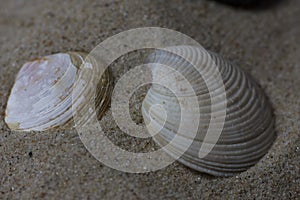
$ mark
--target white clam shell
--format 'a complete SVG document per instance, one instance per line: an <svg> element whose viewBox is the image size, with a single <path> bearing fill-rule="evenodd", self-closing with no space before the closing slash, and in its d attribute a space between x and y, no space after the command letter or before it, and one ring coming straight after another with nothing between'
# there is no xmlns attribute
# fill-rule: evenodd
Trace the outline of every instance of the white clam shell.
<svg viewBox="0 0 300 200"><path fill-rule="evenodd" d="M175 80L169 75L161 77L162 71L168 73L168 69L162 69L161 64L165 65L174 69L185 77L191 84L198 99L198 104L200 112L200 121L198 130L193 141L188 141L191 140L190 130L187 129L182 132L177 133L178 125L180 121L181 109L176 96L169 90L156 84L152 85L143 102L142 109L144 119L147 125L151 120L153 125L147 128L150 134L154 135L159 128L163 127L158 134L154 136L154 139L159 145L164 146L169 143L174 138L175 134L179 134L183 140L175 142L165 149L171 156L178 157L180 154L186 141L191 142L191 145L179 159L180 162L196 170L217 176L230 176L247 169L254 164L267 152L275 137L274 122L271 106L263 91L249 74L217 55L209 51L208 55L191 46L177 46L158 50L151 54L147 61L151 67L153 79L157 82L168 82L172 85L180 84L180 80ZM217 143L209 154L203 158L199 158L200 148L204 143L204 138L211 120L211 97L207 88L207 84L216 91L219 89L213 78L204 81L203 78L191 64L181 57L171 52L176 52L180 54L193 59L193 63L199 63L196 67L201 71L206 71L209 75L209 67L214 66L218 68L224 83L226 96L226 116L223 129ZM150 111L150 107L158 104L162 105L165 109L165 113L158 109ZM193 113L185 116L188 122L193 123L195 120ZM181 90L179 95L186 96L193 95L188 91ZM210 65L211 59L216 65ZM163 120L166 111L168 117ZM222 104L222 97L219 102L213 102ZM218 109L214 112L218 116Z"/></svg>
<svg viewBox="0 0 300 200"><path fill-rule="evenodd" d="M5 121L11 130L22 131L43 131L52 128L66 128L74 125L72 119L72 102L75 109L80 110L80 106L84 106L85 99L93 97L88 87L95 86L82 80L89 80L87 79L82 79L81 67L93 68L93 59L87 58L87 54L80 52L68 52L66 53L59 53L43 57L30 62L25 63L22 67L17 76L7 103ZM98 86L99 91L98 94L96 104L100 109L100 114L104 111L107 106L108 99L110 98L110 82L111 77L108 71L102 77L102 85ZM77 91L72 94L75 83Z"/></svg>

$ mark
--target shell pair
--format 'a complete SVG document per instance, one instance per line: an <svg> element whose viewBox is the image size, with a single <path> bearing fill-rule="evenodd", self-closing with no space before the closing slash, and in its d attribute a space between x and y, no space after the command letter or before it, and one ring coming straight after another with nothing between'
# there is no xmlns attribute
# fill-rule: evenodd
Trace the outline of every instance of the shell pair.
<svg viewBox="0 0 300 200"><path fill-rule="evenodd" d="M154 83L147 93L142 106L142 113L146 124L151 124L147 129L157 143L162 146L170 143L177 134L181 139L164 149L172 156L176 157L180 156L179 162L199 171L218 176L230 176L247 169L258 161L268 150L274 139L274 123L271 107L264 93L250 75L214 53L201 51L197 48L192 46L178 46L157 50L149 56L147 62L151 69L153 78L156 82L162 82L173 86L180 91L175 93L167 88ZM64 127L69 126L72 116L72 106L79 110L85 106L84 98L94 98L90 93L90 87L94 87L95 83L77 83L87 78L80 79L81 73L80 67L93 67L93 58L86 59L86 54L70 52L51 55L24 65L20 71L11 92L7 105L5 121L12 130L36 130L41 131L56 127ZM112 79L110 74L107 70L102 77L97 87L96 104L101 117L107 108L112 89ZM219 123L211 123L217 117L224 118L222 129L211 150L200 148L211 142L204 139L209 128L209 135L214 137L214 131L219 132ZM179 129L182 119L183 105L188 102L180 102L180 100L192 95L197 100L184 116L185 129ZM198 72L213 72L210 70L219 70L225 89L221 93L215 92L211 95L209 88L220 92L219 84L214 83L214 74L208 73L208 78ZM192 91L181 88L182 82L188 80ZM75 94L71 95L74 84L83 84ZM173 70L180 74L181 78L167 74L172 72L167 70ZM151 109L159 104L164 108L164 112L160 109ZM200 118L195 115L193 107L199 110ZM200 126L195 130L193 125L196 121ZM187 151L183 150L186 144L189 144ZM186 58L197 64L193 66ZM204 153L206 157L198 157ZM226 103L225 111L223 106L218 108ZM217 108L212 113L212 107ZM162 70L165 74L162 77ZM165 70L164 66L169 66Z"/></svg>

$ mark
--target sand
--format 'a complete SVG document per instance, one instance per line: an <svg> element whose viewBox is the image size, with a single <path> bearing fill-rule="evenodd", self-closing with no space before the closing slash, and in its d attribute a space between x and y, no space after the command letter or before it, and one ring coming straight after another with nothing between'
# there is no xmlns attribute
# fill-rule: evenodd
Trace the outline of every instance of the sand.
<svg viewBox="0 0 300 200"><path fill-rule="evenodd" d="M274 199L300 199L300 140L299 136L300 122L300 90L299 39L300 0L282 0L271 5L248 8L231 7L211 1L197 0L158 1L154 0L140 1L34 1L13 0L1 2L0 15L0 84L1 105L0 128L0 199L28 199L32 198L63 199L209 199ZM22 133L11 132L4 122L5 105L16 74L25 61L48 54L72 50L88 52L106 38L122 31L142 26L156 26L170 28L191 36L205 47L230 59L249 71L259 82L265 90L273 105L276 118L276 129L277 137L271 149L257 164L246 171L230 178L218 178L194 171L177 162L161 170L145 174L129 174L112 169L97 161L84 147L75 130ZM106 117L107 126L115 136L122 133L111 122L109 111ZM133 146L138 145L133 142L127 144ZM115 72L116 76L124 71Z"/></svg>

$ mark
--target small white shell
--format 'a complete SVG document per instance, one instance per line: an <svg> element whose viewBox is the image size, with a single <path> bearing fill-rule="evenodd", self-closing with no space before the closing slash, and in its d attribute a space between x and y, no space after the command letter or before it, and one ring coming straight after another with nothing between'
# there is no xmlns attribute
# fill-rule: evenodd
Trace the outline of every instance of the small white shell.
<svg viewBox="0 0 300 200"><path fill-rule="evenodd" d="M214 53L209 52L210 56L205 56L205 53L199 52L195 47L189 46L177 46L155 51L147 61L151 67L153 79L158 79L161 72L158 68L162 68L161 64L171 67L183 75L192 85L198 99L200 114L200 124L196 135L187 151L179 158L179 162L199 171L218 176L230 176L247 169L254 164L267 152L273 141L275 136L274 127L274 121L271 106L266 97L263 91L256 83L250 75ZM189 141L189 129L184 132L177 133L179 122L180 124L180 107L176 96L169 90L158 85L152 85L145 98L142 107L143 116L146 124L153 120L156 121L148 129L151 135L155 134L159 127L163 127L158 134L154 136L154 140L161 146L169 144L176 134L182 135L182 141L175 143L164 149L172 156L178 156L185 141ZM192 58L195 63L203 63L195 67L201 71L210 66L208 58L209 57L215 62L222 77L225 88L227 106L224 126L217 143L209 154L203 158L199 158L199 151L206 133L211 117L211 104L209 92L206 84L214 85L213 79L205 82L199 73L183 58L170 52L177 52L181 55ZM160 110L150 110L151 107L158 104L162 105L167 113L167 120L162 120L166 114ZM176 85L178 82L168 76L164 76L161 81ZM192 124L194 120L192 113L186 120ZM182 95L190 95L182 91ZM202 62L197 62L199 58Z"/></svg>
<svg viewBox="0 0 300 200"><path fill-rule="evenodd" d="M73 125L72 116L72 102L73 102L76 109L80 109L80 106L84 106L83 102L86 98L90 98L90 90L86 87L91 87L94 85L83 82L82 75L80 67L93 68L93 59L86 59L87 54L80 52L68 52L66 53L59 53L47 56L24 64L19 72L17 76L8 101L6 111L5 121L11 130L28 131L43 131L48 129L57 127L61 128L65 128ZM102 84L99 88L98 103L102 114L107 106L107 102L110 96L110 78L109 71L102 76ZM74 84L81 85L73 96L74 99L72 100L72 93ZM104 99L101 104L99 99Z"/></svg>

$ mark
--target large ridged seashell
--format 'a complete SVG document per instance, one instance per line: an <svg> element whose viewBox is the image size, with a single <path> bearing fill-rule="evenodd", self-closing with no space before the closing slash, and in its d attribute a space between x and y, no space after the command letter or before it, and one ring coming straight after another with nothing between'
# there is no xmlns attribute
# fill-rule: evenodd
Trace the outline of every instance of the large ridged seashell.
<svg viewBox="0 0 300 200"><path fill-rule="evenodd" d="M240 68L222 58L217 54L201 50L200 48L191 46L175 46L157 50L149 56L147 63L150 67L152 72L153 82L158 83L151 86L143 102L142 111L145 123L152 124L147 127L154 139L160 146L164 146L167 153L174 157L179 157L185 143L190 142L190 146L179 159L180 162L196 170L217 176L230 176L247 169L254 164L267 152L275 137L274 122L271 105L263 91L249 74ZM218 131L218 124L210 124L212 114L211 111L212 104L211 97L218 100L213 102L222 105L222 101L217 99L219 94L210 94L207 86L209 85L214 91L218 91L219 87L214 81L213 74L204 81L204 77L199 72L208 72L212 66L218 69L223 81L225 90L226 114L224 125L216 144L210 152L199 152L202 145L205 145L205 139L209 124L213 134ZM181 109L178 101L178 97L182 97L192 95L186 88L180 88L182 79L172 75L172 70L165 69L162 65L170 67L182 75L189 81L198 100L196 107L199 106L200 116L199 127L196 131L196 135L190 136L193 131L188 128L181 132L177 132L180 123ZM185 116L185 127L194 127L193 123L197 120L191 110L191 114ZM171 91L164 87L159 85L160 82L165 83L178 87L177 97ZM165 146L178 134L182 139ZM218 119L218 113L222 114L221 110L214 110L214 117ZM190 58L196 65L197 70L185 58ZM161 105L166 110L163 113L161 109L155 105ZM202 153L206 153L206 157L198 157Z"/></svg>
<svg viewBox="0 0 300 200"><path fill-rule="evenodd" d="M47 56L25 63L22 67L17 76L7 103L5 121L11 130L22 131L42 131L53 128L59 128L63 129L68 128L74 125L72 109L81 110L82 107L85 106L84 101L90 98L94 98L90 88L96 85L92 83L87 83L88 78L84 77L90 74L83 74L81 68L83 67L91 69L92 73L95 62L93 58L87 57L87 53L77 52L68 52L66 53L59 53ZM109 102L111 90L111 77L109 71L105 71L97 87L96 105L98 109L99 118L103 114ZM72 92L76 84L76 92Z"/></svg>

